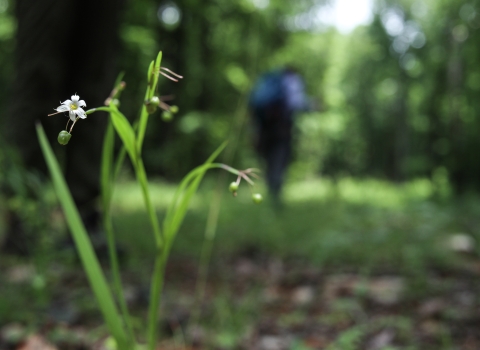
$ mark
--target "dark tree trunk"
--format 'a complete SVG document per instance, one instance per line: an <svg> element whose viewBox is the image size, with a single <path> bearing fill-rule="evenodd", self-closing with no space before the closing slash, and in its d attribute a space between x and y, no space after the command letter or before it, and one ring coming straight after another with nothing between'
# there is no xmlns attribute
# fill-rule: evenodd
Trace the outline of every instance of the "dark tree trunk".
<svg viewBox="0 0 480 350"><path fill-rule="evenodd" d="M117 71L116 64L119 21L123 0L16 0L16 15L18 23L16 39L15 66L16 70L7 125L7 138L18 150L27 169L38 169L45 173L45 164L38 143L35 131L35 122L41 122L46 130L48 137L56 152L64 152L66 177L74 198L81 211L90 211L99 192L99 164L103 131L106 124L106 115L96 113L76 124L69 145L63 148L56 141L57 134L66 127L67 118L61 114L47 117L60 103L76 93L87 103L87 109L101 105L110 92ZM7 241L17 232L10 232Z"/></svg>

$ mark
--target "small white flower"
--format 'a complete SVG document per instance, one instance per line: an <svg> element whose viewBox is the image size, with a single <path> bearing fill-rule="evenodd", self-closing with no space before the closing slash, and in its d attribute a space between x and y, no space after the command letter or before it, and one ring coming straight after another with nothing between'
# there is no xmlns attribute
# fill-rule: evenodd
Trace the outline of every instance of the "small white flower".
<svg viewBox="0 0 480 350"><path fill-rule="evenodd" d="M72 121L74 121L78 118L80 118L84 119L87 117L85 111L80 107L86 107L86 104L84 100L79 100L80 97L75 94L75 95L71 96L71 100L67 99L66 101L62 102L60 106L55 109L58 113L65 112L69 112L69 116Z"/></svg>

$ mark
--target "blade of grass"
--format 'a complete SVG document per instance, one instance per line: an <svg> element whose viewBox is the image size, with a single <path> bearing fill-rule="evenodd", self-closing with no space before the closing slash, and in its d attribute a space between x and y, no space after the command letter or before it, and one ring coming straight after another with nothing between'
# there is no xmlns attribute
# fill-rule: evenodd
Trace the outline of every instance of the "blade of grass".
<svg viewBox="0 0 480 350"><path fill-rule="evenodd" d="M142 148L147 124L149 115L145 103L143 103L142 106L139 119L138 118L139 127L137 133L137 147L140 153ZM148 81L147 88L145 94L145 101L148 101L151 96L151 91L153 91L154 79L154 69L155 63L153 60L150 65L148 70L147 81Z"/></svg>
<svg viewBox="0 0 480 350"><path fill-rule="evenodd" d="M55 190L64 211L65 216L90 284L98 303L108 328L115 339L120 350L128 350L131 344L127 338L111 293L98 261L87 233L66 183L61 172L60 168L41 125L36 125L37 134L44 157L51 175Z"/></svg>
<svg viewBox="0 0 480 350"><path fill-rule="evenodd" d="M109 206L112 194L113 183L112 168L113 157L114 141L114 129L110 120L105 134L102 152L101 169L101 182L102 202L103 212L105 213L109 211Z"/></svg>
<svg viewBox="0 0 480 350"><path fill-rule="evenodd" d="M129 155L136 174L137 181L141 188L145 204L153 230L157 246L161 246L163 244L163 240L159 223L158 218L156 215L150 196L148 188L148 181L143 162L136 149L136 142L134 129L132 127L125 116L117 110L115 106L108 107L100 107L96 109L99 111L105 111L110 112L112 122L124 145Z"/></svg>
<svg viewBox="0 0 480 350"><path fill-rule="evenodd" d="M150 292L150 301L148 317L148 327L147 331L148 347L150 350L154 350L157 338L158 313L160 301L160 296L163 288L165 264L168 258L170 249L177 231L184 219L188 206L204 175L209 169L221 167L221 164L212 164L213 161L225 147L228 142L224 142L207 160L202 166L196 168L187 174L180 184L168 209L167 214L164 220L164 233L165 243L162 248L158 247L155 263ZM176 207L177 202L180 204ZM184 193L183 197L180 196Z"/></svg>
<svg viewBox="0 0 480 350"><path fill-rule="evenodd" d="M162 52L160 51L157 56L156 60L151 62L148 72L148 83L145 96L145 100L148 100L154 95L158 81L158 79L162 57ZM145 104L143 104L140 116L139 122L139 126L137 134L137 149L140 154L142 149L149 114L148 113Z"/></svg>
<svg viewBox="0 0 480 350"><path fill-rule="evenodd" d="M120 112L116 108L112 103L109 107L99 107L95 109L98 111L105 111L110 113L112 123L115 129L122 141L129 155L132 160L132 163L136 164L138 159L136 148L135 133L127 118Z"/></svg>
<svg viewBox="0 0 480 350"><path fill-rule="evenodd" d="M124 145L131 159L131 161L135 171L137 180L141 188L145 204L153 230L157 245L161 246L163 242L159 223L153 206L151 200L148 188L148 182L143 162L136 149L136 141L134 129L132 127L125 116L117 110L115 106L111 106L109 107L100 107L95 110L100 111L105 111L110 112L112 122Z"/></svg>
<svg viewBox="0 0 480 350"><path fill-rule="evenodd" d="M218 176L217 182L213 197L210 203L210 207L204 234L204 239L201 250L197 280L195 288L195 299L190 318L186 327L187 330L191 329L197 325L201 314L201 303L204 298L205 293L209 266L216 234L219 215L221 207L221 203L227 178L227 173L221 172ZM248 115L247 110L248 99L247 95L243 95L239 100L235 112L234 121L229 132L230 147L226 149L224 157L227 164L231 162L242 134L242 131Z"/></svg>
<svg viewBox="0 0 480 350"><path fill-rule="evenodd" d="M166 214L163 225L164 229L164 235L167 236L166 232L170 232L168 235L170 238L172 230L171 231L172 223L174 218L179 215L178 210L181 205L180 197L185 191L190 182L194 180L197 175L203 171L206 171L211 168L209 166L223 150L226 146L228 142L224 142L218 147L206 161L204 164L194 169L187 174L182 181L178 187L170 204L167 209ZM184 201L186 200L182 201L188 206L190 200ZM183 205L185 211L187 209ZM207 169L202 169L207 166Z"/></svg>
<svg viewBox="0 0 480 350"><path fill-rule="evenodd" d="M111 216L110 205L113 192L114 174L112 173L114 144L114 128L110 120L105 134L102 154L101 169L101 189L103 208L103 225L106 233L113 280L114 293L116 294L125 325L126 324L130 339L135 340L131 319L123 292L115 238Z"/></svg>

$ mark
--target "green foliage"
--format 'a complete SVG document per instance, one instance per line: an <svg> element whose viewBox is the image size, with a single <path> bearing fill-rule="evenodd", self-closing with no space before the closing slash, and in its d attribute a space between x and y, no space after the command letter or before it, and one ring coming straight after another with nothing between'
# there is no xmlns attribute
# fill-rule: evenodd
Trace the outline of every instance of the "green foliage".
<svg viewBox="0 0 480 350"><path fill-rule="evenodd" d="M13 15L13 1L1 0L0 3L0 115L6 115L8 104L9 92L11 89L13 78L12 74L14 61L13 57L14 45L14 39L16 27L16 20ZM4 118L0 118L0 128L5 129Z"/></svg>
<svg viewBox="0 0 480 350"><path fill-rule="evenodd" d="M477 171L478 163L471 152L477 147L477 131L479 126L472 116L478 108L474 81L479 33L472 14L478 3L465 1L423 2L426 12L410 1L392 1L377 4L373 23L367 27L359 28L350 35L347 46L343 48L339 64L329 64L326 77L335 76L333 90L326 92L327 114L336 110L338 114L346 116L343 135L336 139L329 139L323 169L330 174L345 172L357 175L371 174L397 180L421 176L431 176L438 169L444 169L457 191L478 188L478 181L471 176ZM393 17L399 20L405 31L389 32L387 20Z"/></svg>
<svg viewBox="0 0 480 350"><path fill-rule="evenodd" d="M31 245L38 247L40 252L45 243L51 239L43 233L51 230L54 231L57 227L50 228L51 223L49 215L56 202L50 187L44 184L42 175L37 172L33 172L26 171L20 158L15 150L11 147L4 144L0 139L0 218L5 219L0 221L0 242L4 241L4 236L13 220L20 220L25 239L35 243ZM31 252L36 254L36 251Z"/></svg>
<svg viewBox="0 0 480 350"><path fill-rule="evenodd" d="M327 347L327 350L355 350L360 348L360 343L364 337L370 333L387 328L395 329L403 336L407 346L412 346L414 342L409 336L412 326L410 320L400 317L383 317L367 323L352 327L341 333L337 338L335 342ZM382 350L395 349L390 347L382 347Z"/></svg>
<svg viewBox="0 0 480 350"><path fill-rule="evenodd" d="M228 134L235 109L245 114L247 96L258 75L265 70L288 64L294 66L305 78L308 91L318 108L315 112L298 117L294 168L292 174L294 178L309 177L321 173L332 175L374 176L398 181L420 177L432 177L441 170L456 192L480 188L476 175L480 169L475 154L478 144L479 121L475 117L480 109L477 95L480 90L479 49L478 0L413 2L409 0L395 0L375 3L373 22L348 34L340 34L334 29L318 31L300 29L286 25L299 16L313 13L326 1L301 1L271 0L266 8L251 0L209 0L201 4L185 0L174 2L180 12L180 23L167 27L158 14L157 4L147 0L128 2L120 34L124 50L118 61L125 70L131 85L122 98L122 110L129 116L138 114L136 101L144 97L142 85L145 73L140 67L149 63L152 56L161 47L168 47L168 54L163 58L164 64L189 78L185 83L173 85L167 81L160 82L161 90L182 106L181 114L186 118L172 118L167 112L163 118L172 122L166 127L160 118L150 118L143 160L147 171L177 180L190 169L201 163ZM0 110L6 111L7 86L11 85L13 42L15 31L12 2L2 0L0 16ZM241 163L251 162L250 138L246 137L237 155ZM405 31L389 32L387 22L393 15ZM144 144L141 133L138 144Z"/></svg>
<svg viewBox="0 0 480 350"><path fill-rule="evenodd" d="M154 256L155 260L151 285L146 338L149 349L153 350L157 347L158 313L164 280L164 271L174 239L186 215L190 203L208 169L221 168L245 179L249 184L254 185L248 176L251 170L242 172L222 164L212 163L226 146L226 141L211 155L203 165L197 167L188 173L178 187L168 208L161 229L151 198L147 176L143 163L141 152L149 116L154 112L148 110L148 103L143 103L139 119L133 127L127 119L118 109L119 104L118 99L125 86L122 73L118 77L111 94L105 103L108 107L99 107L88 110L85 114L91 114L97 111L105 111L110 113L110 123L107 129L104 140L101 170L102 200L105 230L107 234L111 266L113 271L113 283L122 315L121 319L114 300L110 291L86 231L52 150L41 125L37 124L37 132L41 147L58 197L63 209L86 273L115 344L121 350L135 349L136 341L121 284L119 266L111 217L111 204L114 184L126 151L129 156L142 195L148 218L152 227L155 244ZM146 91L144 101L151 101L157 89L158 78L161 72L162 52L158 52L156 61L152 61L148 69ZM114 129L122 142L122 149L114 163L114 134ZM58 142L64 146L67 142L59 136ZM124 325L126 325L128 332L124 333ZM168 110L168 106L164 104L162 108ZM72 123L73 127L80 117Z"/></svg>
<svg viewBox="0 0 480 350"><path fill-rule="evenodd" d="M104 318L110 331L115 338L119 349L128 349L128 344L118 311L103 273L79 214L55 157L41 125L37 125L37 131L41 147L50 172L57 195L62 206L70 229L78 250L84 268L89 280L92 289L98 302Z"/></svg>
<svg viewBox="0 0 480 350"><path fill-rule="evenodd" d="M285 189L285 198L289 206L279 216L267 205L251 206L251 195L240 186L237 198L229 195L222 205L222 213L219 218L215 248L212 253L218 257L228 257L236 254L246 247L253 247L267 255L306 260L317 266L356 268L362 266L382 271L401 267L402 272L412 276L421 275L431 267L446 268L455 264L455 256L446 249L444 243L449 234L460 232L473 233L463 224L475 218L476 201L440 204L429 200L434 185L427 180L415 181L401 186L375 180L342 179L336 182L324 178L320 180L308 180L287 185ZM152 241L148 236L135 238L135 242L131 242L130 233L140 227L146 230L145 217L138 209L142 193L129 183L122 183L122 192L116 192L114 199L116 211L122 214L113 216L118 229L118 239L131 248L133 255L139 257L139 264L145 263L140 257L153 252ZM203 204L211 201L209 186L200 191L200 196L194 197L188 214L173 247L173 253L197 257L204 238L203 228L197 222L207 216L208 208ZM167 208L173 195L174 186L158 181L151 184L151 190L155 198L155 206L162 214Z"/></svg>

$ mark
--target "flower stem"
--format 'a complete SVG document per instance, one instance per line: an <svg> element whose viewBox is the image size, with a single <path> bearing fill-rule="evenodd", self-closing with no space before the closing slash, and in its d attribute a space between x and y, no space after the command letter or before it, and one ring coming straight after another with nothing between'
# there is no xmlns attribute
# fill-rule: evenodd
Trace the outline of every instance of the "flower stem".
<svg viewBox="0 0 480 350"><path fill-rule="evenodd" d="M164 282L164 275L165 267L168 256L168 250L164 245L163 249L158 248L155 260L154 270L152 276L152 282L150 290L150 301L148 313L148 327L147 331L148 347L149 350L155 350L157 340L159 311L160 299Z"/></svg>

